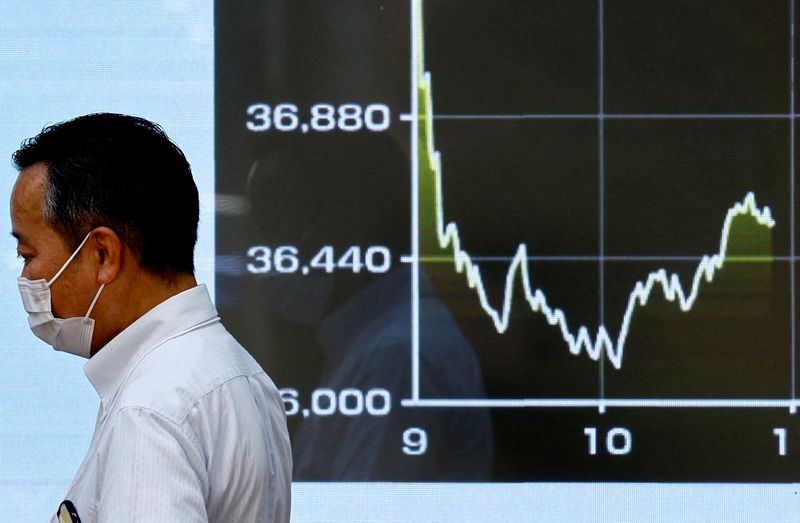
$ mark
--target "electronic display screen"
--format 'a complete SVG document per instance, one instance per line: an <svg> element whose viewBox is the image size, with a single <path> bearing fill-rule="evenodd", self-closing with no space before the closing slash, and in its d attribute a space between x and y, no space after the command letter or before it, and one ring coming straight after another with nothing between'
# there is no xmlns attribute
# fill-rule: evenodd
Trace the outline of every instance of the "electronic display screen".
<svg viewBox="0 0 800 523"><path fill-rule="evenodd" d="M186 152L200 187L202 209L197 278L210 285L223 322L274 379L285 405L294 455L293 521L665 521L754 520L793 521L800 508L800 443L797 328L796 0L338 0L249 0L241 2L158 1L83 12L83 22L60 27L55 13L37 49L91 64L75 72L55 59L32 61L20 50L35 37L11 30L3 62L29 71L0 91L0 109L20 120L3 133L3 155L47 124L93 110L130 112L157 120ZM96 402L75 358L52 354L28 333L13 285L15 260L4 266L3 319L16 355L0 370L11 405L0 410L0 486L23 520L55 509L89 443ZM56 108L41 102L48 90L19 95L43 69L49 77L94 82ZM19 27L38 27L20 3L5 10ZM26 452L44 456L27 469ZM62 457L54 476L46 464Z"/></svg>
<svg viewBox="0 0 800 523"><path fill-rule="evenodd" d="M297 481L548 481L731 482L796 481L800 468L788 451L796 405L793 135L789 11L785 2L479 2L418 0L411 2L254 2L248 11L221 2L216 5L216 188L228 211L216 220L218 304L228 325L271 371L282 389L294 440Z"/></svg>

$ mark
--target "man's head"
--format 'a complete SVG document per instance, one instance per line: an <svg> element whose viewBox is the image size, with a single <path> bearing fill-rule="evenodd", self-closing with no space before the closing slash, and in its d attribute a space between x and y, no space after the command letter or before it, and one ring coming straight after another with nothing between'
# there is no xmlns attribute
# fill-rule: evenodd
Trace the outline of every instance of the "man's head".
<svg viewBox="0 0 800 523"><path fill-rule="evenodd" d="M44 164L47 175L43 207L44 219L71 249L75 249L89 231L99 226L106 226L113 230L138 258L142 268L157 276L170 279L180 274L192 274L199 213L198 195L186 157L158 125L141 118L116 114L92 114L47 127L38 135L26 141L12 157L16 167L22 171L37 164Z"/></svg>
<svg viewBox="0 0 800 523"><path fill-rule="evenodd" d="M199 215L198 195L186 158L157 125L140 118L114 114L93 114L48 127L24 143L12 158L20 173L11 196L12 234L18 239L18 252L25 260L21 276L31 280L51 280L81 244L80 250L50 289L53 314L58 318L85 316L101 286L106 286L91 316L96 320L92 344L92 354L148 310L176 293L196 285L193 275L193 255Z"/></svg>

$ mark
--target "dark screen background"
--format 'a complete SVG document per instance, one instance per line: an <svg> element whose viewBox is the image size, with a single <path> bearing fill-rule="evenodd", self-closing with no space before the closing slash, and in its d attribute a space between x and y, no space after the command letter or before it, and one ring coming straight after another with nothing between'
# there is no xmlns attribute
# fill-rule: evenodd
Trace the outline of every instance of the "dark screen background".
<svg viewBox="0 0 800 523"><path fill-rule="evenodd" d="M789 5L784 1L727 0L642 2L622 0L435 1L423 5L425 69L431 73L435 147L441 154L443 220L457 224L463 248L479 263L490 304L501 309L510 262L520 243L527 245L532 289L541 289L551 305L563 310L573 331L584 325L593 337L603 325L616 341L633 287L662 267L689 289L703 255L718 254L726 213L752 191L759 207L768 206L777 225L770 231L742 220L730 228L729 254L773 257L773 262L732 261L701 289L696 304L686 313L657 290L631 321L621 368L570 353L561 333L528 307L519 284L514 290L509 329L500 335L464 278L447 262L421 261L419 312L421 398L462 400L565 399L790 400L797 368L793 334L792 182L794 157ZM420 407L400 404L412 395L412 277L401 257L412 252L410 123L400 118L410 110L410 6L405 2L272 0L215 4L216 80L217 304L226 325L282 388L296 391L300 412L289 417L298 480L750 482L798 481L800 428L788 408L584 408ZM314 104L384 104L392 113L386 131L248 131L247 107L254 103L295 105L304 124ZM385 246L392 254L391 270L379 273L335 271L253 274L246 270L251 246L296 246L304 265L326 245L340 255L351 247ZM311 398L319 390L386 390L392 397L388 415L317 415ZM606 434L620 427L629 432L633 447L621 456L607 451ZM402 452L410 428L425 430L428 450L419 456ZM789 455L780 456L775 429L786 429ZM599 451L589 453L586 428L597 429Z"/></svg>

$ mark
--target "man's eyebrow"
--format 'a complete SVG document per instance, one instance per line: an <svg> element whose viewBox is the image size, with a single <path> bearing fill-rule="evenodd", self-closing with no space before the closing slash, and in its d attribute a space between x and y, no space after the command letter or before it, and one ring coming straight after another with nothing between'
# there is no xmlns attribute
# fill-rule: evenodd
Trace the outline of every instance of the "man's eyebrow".
<svg viewBox="0 0 800 523"><path fill-rule="evenodd" d="M15 231L12 231L10 234L19 242L17 243L25 242L25 238L22 234Z"/></svg>

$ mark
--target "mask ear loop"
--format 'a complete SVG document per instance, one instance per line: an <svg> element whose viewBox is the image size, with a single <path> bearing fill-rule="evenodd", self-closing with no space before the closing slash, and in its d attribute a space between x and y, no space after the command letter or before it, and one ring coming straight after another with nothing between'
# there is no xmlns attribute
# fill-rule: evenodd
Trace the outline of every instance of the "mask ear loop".
<svg viewBox="0 0 800 523"><path fill-rule="evenodd" d="M85 318L89 318L89 317L105 286L104 282L100 287L93 300L91 303L89 308L85 316Z"/></svg>
<svg viewBox="0 0 800 523"><path fill-rule="evenodd" d="M93 231L89 231L89 232L85 237L78 247L67 260L61 268L51 280L47 282L47 286L50 287L69 265L71 262L77 255L90 236Z"/></svg>

